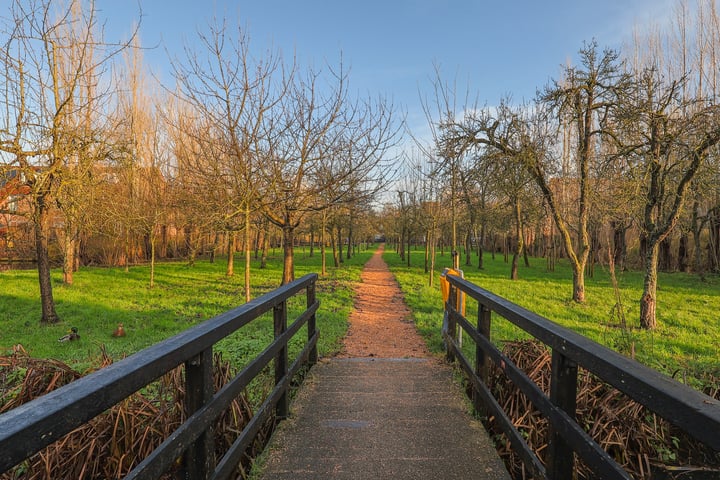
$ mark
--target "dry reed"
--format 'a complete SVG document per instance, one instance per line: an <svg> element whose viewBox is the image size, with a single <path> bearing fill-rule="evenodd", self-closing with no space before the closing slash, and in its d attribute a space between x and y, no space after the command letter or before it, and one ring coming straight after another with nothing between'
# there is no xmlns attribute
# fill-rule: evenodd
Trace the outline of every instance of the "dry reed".
<svg viewBox="0 0 720 480"><path fill-rule="evenodd" d="M0 480L113 479L122 478L163 441L184 421L186 416L183 410L184 388L184 375L182 366L173 370L146 388L132 395L29 458L10 471L0 475ZM64 385L84 375L56 360L31 358L21 347L16 347L12 355L0 357L0 413L7 411ZM245 394L235 399L216 422L214 431L216 455L221 457L253 415ZM216 390L229 381L235 374L229 365L217 353L214 357L214 380ZM243 478L250 461L264 446L269 426L265 426L236 472L236 477ZM94 368L100 368L112 362L103 351ZM180 458L174 468L162 478L176 478L180 470Z"/></svg>
<svg viewBox="0 0 720 480"><path fill-rule="evenodd" d="M578 383L577 406L577 421L593 439L636 479L664 478L675 478L675 474L686 474L694 471L715 474L712 478L720 478L720 452L714 452L590 373L580 368ZM547 446L548 424L523 393L508 381L498 367L491 373L490 388L515 425L522 433L528 444L543 462ZM531 378L545 393L549 394L551 368L551 355L544 345L535 341L507 342L503 352ZM531 478L517 455L511 449L509 443L491 417L487 425L496 440L498 451L514 479ZM577 479L593 479L593 475L582 462L577 462ZM705 393L720 399L718 388L708 388Z"/></svg>

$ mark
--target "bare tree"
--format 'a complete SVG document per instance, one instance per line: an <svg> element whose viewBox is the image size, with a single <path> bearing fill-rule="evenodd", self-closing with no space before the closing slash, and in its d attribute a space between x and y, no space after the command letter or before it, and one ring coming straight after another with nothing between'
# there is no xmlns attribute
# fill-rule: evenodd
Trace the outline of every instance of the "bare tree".
<svg viewBox="0 0 720 480"><path fill-rule="evenodd" d="M0 57L4 72L0 81L5 95L3 124L0 128L0 149L3 163L23 172L29 192L31 207L30 221L34 225L42 311L41 322L52 323L58 321L53 299L48 248L51 215L64 174L68 173L68 158L75 158L80 150L77 145L86 144L90 139L80 137L86 130L77 128L77 118L85 118L84 109L92 109L96 103L87 98L87 86L98 82L104 67L127 44L109 45L96 38L97 21L94 2L82 9L78 0L66 4L43 0L17 1L11 3L8 17L4 19L2 30L6 38ZM91 93L95 100L107 92Z"/></svg>
<svg viewBox="0 0 720 480"><path fill-rule="evenodd" d="M209 136L196 136L194 140L200 144L203 154L194 165L194 178L204 180L203 193L215 192L223 204L219 214L228 230L236 230L238 223L244 232L245 264L245 298L250 301L250 275L252 232L252 216L257 207L257 146L267 112L285 95L285 79L282 74L279 58L270 53L261 60L253 58L249 52L249 40L246 34L238 28L233 32L224 22L219 25L210 25L208 34L198 32L200 52L186 47L186 63L172 62L178 86L176 96L199 118ZM186 169L192 168L192 158L187 158ZM231 263L234 248L230 248L228 259ZM232 274L230 262L227 273Z"/></svg>
<svg viewBox="0 0 720 480"><path fill-rule="evenodd" d="M657 326L657 274L661 247L668 249L670 236L677 227L694 184L701 185L703 168L717 156L717 145L720 141L720 120L717 104L715 45L711 45L717 39L714 6L707 8L705 2L698 2L696 28L689 28L690 16L686 2L679 2L676 14L676 31L671 33L655 33L636 42L633 63L634 88L621 98L616 121L621 127L622 134L617 136L620 152L627 163L627 176L634 185L641 203L638 222L641 229L641 252L644 261L645 275L643 292L640 302L640 325L648 330ZM693 201L691 223L695 238L697 255L700 249L699 241L703 222L699 217L700 198L697 191L692 194Z"/></svg>
<svg viewBox="0 0 720 480"><path fill-rule="evenodd" d="M295 74L286 94L272 115L265 115L266 125L258 150L263 159L259 161L262 207L267 219L282 230L284 254L283 284L294 279L294 252L295 232L308 213L350 203L360 198L372 195L386 183L387 173L380 167L392 160L385 157L393 145L398 130L394 122L392 106L383 99L363 101L350 99L347 95L348 77L341 66L338 71L329 70L327 75L309 69L304 75Z"/></svg>
<svg viewBox="0 0 720 480"><path fill-rule="evenodd" d="M641 226L645 247L645 276L643 293L640 303L640 324L643 328L652 329L656 327L657 268L660 245L674 229L680 217L689 187L711 151L720 141L720 123L716 106L700 98L690 104L682 101L681 91L684 80L665 80L657 68L650 67L638 73L637 88L633 95L627 98L622 111L626 142L624 146L628 161L634 166L633 172L641 187L640 192L643 203Z"/></svg>
<svg viewBox="0 0 720 480"><path fill-rule="evenodd" d="M583 303L585 299L585 268L591 248L588 228L592 183L590 176L590 166L596 154L598 138L608 133L605 122L608 112L616 104L618 92L627 88L629 78L622 71L617 52L607 50L600 55L594 42L580 50L581 68L566 67L563 78L545 89L533 107L511 107L505 100L495 109L469 110L460 122L450 118L443 119L440 126L448 132L445 141L462 150L474 147L490 148L523 165L538 186L550 210L561 237L573 271L573 300ZM562 122L570 126L575 135L572 175L575 179L578 198L577 210L569 216L563 212L554 179L559 167L552 154L555 135L551 129L553 124L551 114L555 115L558 125ZM575 239L570 224L574 223Z"/></svg>

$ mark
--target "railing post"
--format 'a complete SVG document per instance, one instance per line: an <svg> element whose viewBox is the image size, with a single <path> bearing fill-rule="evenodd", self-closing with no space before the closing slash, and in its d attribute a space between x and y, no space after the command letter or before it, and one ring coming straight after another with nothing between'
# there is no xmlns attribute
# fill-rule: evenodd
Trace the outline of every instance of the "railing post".
<svg viewBox="0 0 720 480"><path fill-rule="evenodd" d="M316 302L316 284L314 280L307 286L307 308L310 308ZM314 313L308 320L307 327L308 341L310 341L316 332L316 316ZM315 344L309 353L308 363L311 366L316 364L318 357L317 344Z"/></svg>
<svg viewBox="0 0 720 480"><path fill-rule="evenodd" d="M287 330L287 303L284 301L273 308L274 324L274 335L275 339ZM275 359L275 385L280 384L287 373L288 369L288 349L286 343L278 353ZM287 417L289 412L289 405L287 392L283 392L276 406L276 416L281 419Z"/></svg>
<svg viewBox="0 0 720 480"><path fill-rule="evenodd" d="M212 399L214 387L213 381L212 346L191 359L185 362L185 377L186 389L185 410L186 418L199 409ZM207 479L214 470L214 444L212 430L207 430L184 452L184 478L191 479Z"/></svg>
<svg viewBox="0 0 720 480"><path fill-rule="evenodd" d="M578 369L577 364L553 348L550 393L550 398L553 403L568 414L571 418L575 419L576 415L577 383L577 375ZM547 465L547 475L552 480L568 480L573 478L574 462L574 452L571 446L550 425L549 434Z"/></svg>
<svg viewBox="0 0 720 480"><path fill-rule="evenodd" d="M455 356L453 352L453 344L455 340L457 327L455 318L450 312L449 305L454 309L457 303L456 300L458 294L457 289L451 282L449 285L449 294L448 301L446 305L447 323L447 338L445 339L446 343L446 357L448 362L455 362Z"/></svg>
<svg viewBox="0 0 720 480"><path fill-rule="evenodd" d="M489 355L482 349L480 345L476 343L475 368L475 372L483 384L487 385L489 374ZM478 333L490 341L491 314L491 310L487 308L484 304L478 303L477 326ZM473 390L473 401L474 407L477 413L484 415L485 411L478 391Z"/></svg>

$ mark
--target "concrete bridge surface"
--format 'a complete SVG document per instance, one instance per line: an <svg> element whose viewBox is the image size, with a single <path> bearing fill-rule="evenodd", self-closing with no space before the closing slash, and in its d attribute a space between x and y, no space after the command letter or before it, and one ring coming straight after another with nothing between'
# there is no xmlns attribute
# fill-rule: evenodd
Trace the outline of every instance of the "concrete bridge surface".
<svg viewBox="0 0 720 480"><path fill-rule="evenodd" d="M292 405L291 417L281 424L271 440L261 478L265 480L296 479L482 479L497 480L510 478L482 425L469 414L470 406L459 385L454 381L451 367L436 358L335 358L323 361L313 368Z"/></svg>

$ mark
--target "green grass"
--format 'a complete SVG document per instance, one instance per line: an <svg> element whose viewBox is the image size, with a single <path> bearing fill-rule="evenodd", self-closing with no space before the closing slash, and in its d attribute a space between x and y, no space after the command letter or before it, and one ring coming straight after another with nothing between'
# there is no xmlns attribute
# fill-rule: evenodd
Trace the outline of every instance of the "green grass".
<svg viewBox="0 0 720 480"><path fill-rule="evenodd" d="M586 304L577 304L571 301L572 277L569 265L560 261L553 272L547 271L544 259L531 259L529 268L520 264L519 280L509 281L510 265L499 255L493 260L489 254L484 254L484 270L478 270L476 257L472 266L460 265L467 279L492 292L624 354L629 354L633 345L637 361L680 379L684 377L695 386L720 382L720 277L710 276L703 280L696 276L682 273L660 274L657 305L658 327L654 332L639 329L639 301L642 291L643 276L641 272L625 272L617 275L628 328L620 329L618 317L613 314L615 299L608 272L596 265L594 278L586 278ZM410 269L389 246L383 255L401 285L420 332L426 337L432 349L438 351L442 349L440 330L442 319L442 301L439 286L440 271L451 264L449 253L437 256L434 288L428 287L428 275L424 273L424 251L412 251ZM493 314L491 335L496 342L529 337L508 322ZM469 301L468 317L473 318L477 309L474 301Z"/></svg>
<svg viewBox="0 0 720 480"><path fill-rule="evenodd" d="M155 288L149 288L149 266L131 267L127 273L121 268L83 268L75 274L73 286L62 285L60 271L52 271L53 289L60 323L49 325L40 324L39 288L36 271L16 271L0 272L0 354L10 352L14 345L20 344L34 357L59 359L81 369L91 365L103 349L114 359L122 358L221 313L244 303L242 260L236 259L236 276L225 277L225 258L215 262L197 261L193 267L184 262L161 263L156 266ZM338 268L328 267L328 275L320 278L316 289L322 307L316 318L321 332L319 350L322 356L337 351L347 328L347 318L352 308L353 282L358 281L362 267L372 254L372 249L358 254ZM233 363L242 364L259 353L269 342L272 336L272 315L267 314L219 344L218 349L226 353ZM280 283L282 268L281 252L269 257L267 269L259 269L259 262L253 261L251 268L253 298L276 288ZM296 279L307 273L321 271L319 250L310 258L307 249L297 248L296 253ZM299 295L289 302L290 321L304 308L305 296ZM71 326L77 327L81 337L79 341L61 343L56 340L65 334ZM128 336L121 338L110 337L118 323L123 323ZM293 349L299 348L303 340L297 337ZM328 266L333 261L328 253Z"/></svg>

